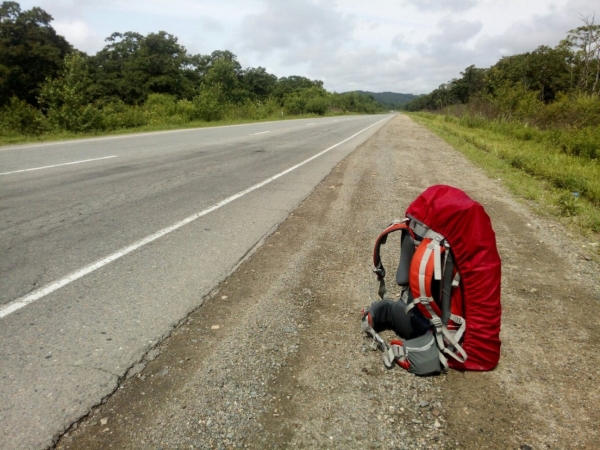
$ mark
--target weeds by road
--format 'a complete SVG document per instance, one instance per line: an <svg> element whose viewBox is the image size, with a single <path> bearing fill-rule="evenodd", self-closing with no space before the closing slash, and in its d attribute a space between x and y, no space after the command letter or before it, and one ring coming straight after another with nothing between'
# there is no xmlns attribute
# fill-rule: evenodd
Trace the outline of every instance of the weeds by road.
<svg viewBox="0 0 600 450"><path fill-rule="evenodd" d="M314 118L353 115L357 115L352 113L329 113L322 116L315 114L293 115L287 115L283 116L279 115L268 116L260 119L256 118L230 118L214 121L204 121L200 120L192 121L178 121L170 122L166 120L143 126L102 131L97 130L88 132L77 132L59 131L49 132L38 135L12 134L0 135L0 145L8 145L79 139L115 135L141 133L172 130L223 126L276 121Z"/></svg>
<svg viewBox="0 0 600 450"><path fill-rule="evenodd" d="M600 232L600 165L597 159L580 156L571 155L549 144L550 139L544 138L544 133L550 136L551 132L528 128L522 124L495 124L488 121L434 114L426 113L410 114L414 120L430 129L468 157L473 162L483 167L487 174L492 178L499 179L517 196L535 202L538 212L560 218L564 223L573 225L575 230L591 233L597 237ZM538 134L538 139L527 138L526 132Z"/></svg>

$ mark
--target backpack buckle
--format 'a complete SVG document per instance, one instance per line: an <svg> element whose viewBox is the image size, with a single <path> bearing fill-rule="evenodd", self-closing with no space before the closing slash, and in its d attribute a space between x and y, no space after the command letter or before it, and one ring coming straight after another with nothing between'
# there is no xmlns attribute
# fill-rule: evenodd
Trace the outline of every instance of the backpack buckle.
<svg viewBox="0 0 600 450"><path fill-rule="evenodd" d="M372 270L378 277L379 278L385 278L385 274L386 274L385 270L383 267L379 268L378 267L374 267Z"/></svg>
<svg viewBox="0 0 600 450"><path fill-rule="evenodd" d="M433 316L430 320L431 323L438 331L442 329L443 325L442 321L441 320L438 316Z"/></svg>

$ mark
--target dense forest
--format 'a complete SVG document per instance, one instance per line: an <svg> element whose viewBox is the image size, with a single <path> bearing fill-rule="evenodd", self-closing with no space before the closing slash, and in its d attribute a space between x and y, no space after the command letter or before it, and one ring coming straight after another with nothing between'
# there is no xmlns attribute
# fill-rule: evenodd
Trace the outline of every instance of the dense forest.
<svg viewBox="0 0 600 450"><path fill-rule="evenodd" d="M217 50L208 55L189 54L174 35L162 31L144 36L136 32L114 33L106 39L107 45L93 56L77 50L53 29L51 15L37 7L23 11L17 2L4 1L0 7L0 135L35 135L60 132L95 132L157 124L176 125L197 121L260 119L290 115L356 112L361 113L379 113L382 108L372 97L354 92L341 94L327 92L320 81L299 76L277 77L261 67L243 69L233 52Z"/></svg>
<svg viewBox="0 0 600 450"><path fill-rule="evenodd" d="M469 66L456 78L442 85L430 93L419 97L405 106L408 111L436 111L462 118L474 124L479 120L502 122L518 122L529 126L528 137L542 136L536 130L552 130L550 143L561 146L566 152L595 159L600 158L600 25L594 24L594 19L582 18L582 26L568 32L565 38L555 47L541 46L531 52L504 57L491 67L486 69Z"/></svg>

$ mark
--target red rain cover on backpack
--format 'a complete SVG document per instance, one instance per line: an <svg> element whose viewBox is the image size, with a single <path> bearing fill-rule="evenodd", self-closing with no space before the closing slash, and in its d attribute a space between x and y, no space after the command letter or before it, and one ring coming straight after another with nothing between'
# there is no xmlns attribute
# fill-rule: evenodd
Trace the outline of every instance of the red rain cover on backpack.
<svg viewBox="0 0 600 450"><path fill-rule="evenodd" d="M456 265L460 273L463 293L464 316L467 326L463 337L462 346L469 357L463 364L451 358L447 361L451 368L461 370L490 371L498 364L500 352L501 305L500 301L501 281L501 261L497 251L495 234L489 217L481 205L473 200L461 190L448 185L436 185L430 187L411 203L405 214L416 219L444 236L450 244Z"/></svg>

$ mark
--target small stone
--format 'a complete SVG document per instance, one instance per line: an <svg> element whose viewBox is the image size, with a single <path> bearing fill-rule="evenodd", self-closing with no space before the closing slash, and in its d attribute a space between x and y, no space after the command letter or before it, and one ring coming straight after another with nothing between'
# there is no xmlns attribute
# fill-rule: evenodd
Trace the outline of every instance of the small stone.
<svg viewBox="0 0 600 450"><path fill-rule="evenodd" d="M429 406L429 402L425 400L420 400L419 402L419 406L422 408Z"/></svg>
<svg viewBox="0 0 600 450"><path fill-rule="evenodd" d="M440 411L436 409L435 408L432 412L432 414L434 417L438 417L440 415Z"/></svg>
<svg viewBox="0 0 600 450"><path fill-rule="evenodd" d="M108 420L108 418L103 418L100 420L100 424L103 426L107 424Z"/></svg>
<svg viewBox="0 0 600 450"><path fill-rule="evenodd" d="M530 291L530 293L536 293L538 290L536 288L532 288Z"/></svg>
<svg viewBox="0 0 600 450"><path fill-rule="evenodd" d="M520 446L520 450L532 450L532 447L531 446L527 444L524 444Z"/></svg>
<svg viewBox="0 0 600 450"><path fill-rule="evenodd" d="M223 300L227 299L229 297L226 295L224 295L220 298Z"/></svg>
<svg viewBox="0 0 600 450"><path fill-rule="evenodd" d="M169 367L164 367L157 375L161 377L164 376L168 375L169 371Z"/></svg>
<svg viewBox="0 0 600 450"><path fill-rule="evenodd" d="M438 420L437 419L434 423L434 427L439 429L442 426Z"/></svg>
<svg viewBox="0 0 600 450"><path fill-rule="evenodd" d="M211 328L212 330L216 330L220 329L220 325L215 325L211 326Z"/></svg>
<svg viewBox="0 0 600 450"><path fill-rule="evenodd" d="M160 350L155 348L155 349L150 350L146 356L145 360L151 361L155 360L160 354Z"/></svg>
<svg viewBox="0 0 600 450"><path fill-rule="evenodd" d="M143 362L136 364L129 370L127 374L127 378L130 378L138 374L144 370L146 366L146 362Z"/></svg>

